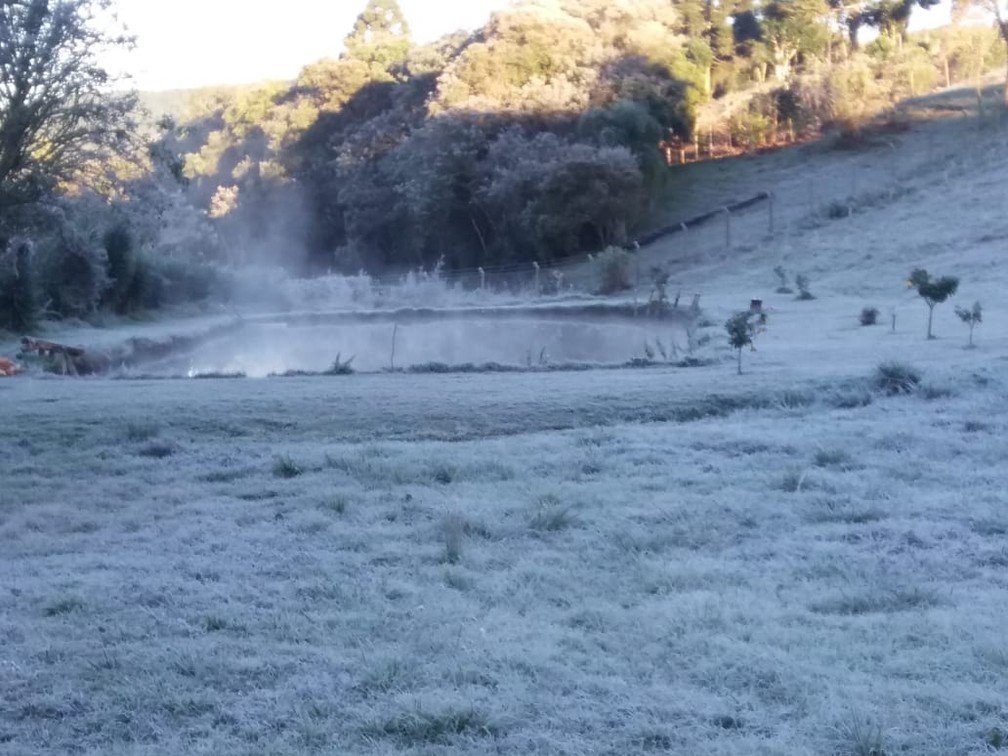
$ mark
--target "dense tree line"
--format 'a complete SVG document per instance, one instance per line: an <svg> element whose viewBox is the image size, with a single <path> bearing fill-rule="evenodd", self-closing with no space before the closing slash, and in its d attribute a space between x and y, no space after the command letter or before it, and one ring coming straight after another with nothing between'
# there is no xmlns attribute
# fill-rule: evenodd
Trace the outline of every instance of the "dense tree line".
<svg viewBox="0 0 1008 756"><path fill-rule="evenodd" d="M12 0L0 6L0 326L24 330L41 314L87 317L100 310L127 313L209 295L218 285L220 263L279 262L293 271L381 271L435 265L466 267L549 261L629 241L662 193L668 168L658 144L727 140L738 147L760 147L786 134L836 127L855 130L872 108L1003 64L1008 36L1003 0L965 0L995 13L1002 39L991 28L953 27L910 37L906 26L914 9L935 4L930 0L524 0L496 14L477 33L449 35L432 44L415 45L396 0L368 0L337 57L308 64L295 80L203 93L179 119L164 118L150 134L136 127L132 97L114 94L96 53L127 41L96 21L110 0ZM864 27L879 29L876 40L861 45Z"/></svg>
<svg viewBox="0 0 1008 756"><path fill-rule="evenodd" d="M868 109L995 64L1000 51L988 30L963 29L908 38L907 25L914 9L930 7L938 0L627 0L528 0L498 13L476 34L449 36L432 45L415 46L395 0L370 0L345 41L342 56L308 65L292 85L267 85L225 102L208 102L182 130L166 138L183 158L192 198L210 211L229 246L252 258L288 248L292 267L381 270L431 264L442 258L451 268L549 260L626 242L659 195L667 169L658 144L664 139L701 140L722 132L734 144L757 147L784 133L827 127L855 128ZM859 42L866 26L880 31L867 48ZM733 101L726 115L708 104Z"/></svg>

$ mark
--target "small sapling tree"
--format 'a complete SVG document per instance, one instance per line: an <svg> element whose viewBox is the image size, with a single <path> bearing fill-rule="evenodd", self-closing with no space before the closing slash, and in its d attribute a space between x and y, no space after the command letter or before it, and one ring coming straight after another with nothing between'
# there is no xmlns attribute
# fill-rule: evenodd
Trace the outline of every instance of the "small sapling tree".
<svg viewBox="0 0 1008 756"><path fill-rule="evenodd" d="M973 304L971 309L956 306L955 311L957 315L969 328L969 335L968 348L974 348L973 337L973 332L976 325L982 323L982 308L980 302L978 301Z"/></svg>
<svg viewBox="0 0 1008 756"><path fill-rule="evenodd" d="M811 293L809 288L810 282L807 276L800 274L795 277L796 286L798 287L799 293L797 298L800 300L806 301L815 299L815 296Z"/></svg>
<svg viewBox="0 0 1008 756"><path fill-rule="evenodd" d="M725 324L730 344L737 352L737 362L738 374L742 375L742 351L744 347L753 345L753 339L757 331L757 325L753 322L754 314L750 311L744 311L734 314Z"/></svg>
<svg viewBox="0 0 1008 756"><path fill-rule="evenodd" d="M915 289L927 305L929 309L928 320L927 339L933 339L932 327L933 319L933 312L936 305L945 301L956 292L959 282L958 278L947 276L932 279L926 269L914 269L908 281L908 286Z"/></svg>
<svg viewBox="0 0 1008 756"><path fill-rule="evenodd" d="M774 274L777 276L779 284L778 288L776 289L776 293L785 294L791 294L793 291L788 284L788 276L783 266L778 266L774 268Z"/></svg>

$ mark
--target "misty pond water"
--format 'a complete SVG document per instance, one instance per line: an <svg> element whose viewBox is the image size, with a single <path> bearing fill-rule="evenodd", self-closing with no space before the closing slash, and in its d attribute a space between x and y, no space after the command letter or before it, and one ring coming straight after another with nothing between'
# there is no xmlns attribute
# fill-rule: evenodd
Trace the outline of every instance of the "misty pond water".
<svg viewBox="0 0 1008 756"><path fill-rule="evenodd" d="M351 357L354 371L368 372L385 370L391 365L393 337L395 342L395 367L404 368L431 363L450 365L496 363L509 366L534 366L573 363L617 364L645 356L645 343L657 354L673 342L685 346L685 330L674 321L624 317L546 316L519 315L506 316L430 317L401 320L367 318L359 320L340 318L333 322L298 319L269 322L252 322L218 336L201 341L193 347L142 367L148 372L178 376L217 373L242 373L252 378L293 371L325 372L339 355L342 361Z"/></svg>

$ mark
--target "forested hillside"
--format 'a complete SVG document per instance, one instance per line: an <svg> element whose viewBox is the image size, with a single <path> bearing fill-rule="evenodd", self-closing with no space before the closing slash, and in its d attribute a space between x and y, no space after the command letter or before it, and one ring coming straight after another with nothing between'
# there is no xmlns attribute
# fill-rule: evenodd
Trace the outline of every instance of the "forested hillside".
<svg viewBox="0 0 1008 756"><path fill-rule="evenodd" d="M950 83L977 81L983 72L1004 65L1008 25L959 23L970 13L1005 9L994 0L957 1L956 24L924 34L907 33L912 13L938 0L519 0L472 34L460 33L417 46L396 0L369 0L333 58L307 63L295 81L199 91L183 105L179 92L143 98L159 115L156 127L129 124L130 98L108 94L108 80L89 51L123 42L89 25L95 0L65 0L49 5L22 0L2 11L14 43L3 49L5 79L15 84L3 104L0 174L4 255L0 273L0 327L23 330L42 314L85 317L101 308L127 313L209 296L221 285L220 265L280 264L293 273L398 271L441 264L453 269L553 260L628 243L647 223L658 202L668 214L670 158L754 150L838 130L846 143L856 143L863 128L898 99ZM68 48L77 64L69 79L59 65ZM75 102L88 128L75 132L74 110L65 104ZM40 121L23 128L19 119L27 112ZM35 25L50 36L26 34ZM35 68L17 68L35 56Z"/></svg>
<svg viewBox="0 0 1008 756"><path fill-rule="evenodd" d="M188 122L166 135L164 144L181 157L193 202L209 210L230 247L253 257L286 249L287 265L350 270L430 266L443 257L449 268L554 259L625 243L648 216L668 170L660 145L664 140L702 151L717 147L753 149L836 127L851 133L896 99L976 76L1001 61L1004 49L992 29L961 26L909 38L906 27L914 9L937 1L844 3L815 0L758 3L748 0L525 1L499 13L474 35L448 37L432 45L414 46L396 0L371 0L345 41L342 56L308 65L292 85L272 84L225 101L199 102ZM875 27L880 35L862 48L858 45L864 27Z"/></svg>

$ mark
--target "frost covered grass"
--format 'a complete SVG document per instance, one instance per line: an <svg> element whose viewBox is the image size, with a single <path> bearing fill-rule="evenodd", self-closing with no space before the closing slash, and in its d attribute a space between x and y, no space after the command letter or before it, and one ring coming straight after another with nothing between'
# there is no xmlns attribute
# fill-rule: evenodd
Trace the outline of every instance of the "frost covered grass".
<svg viewBox="0 0 1008 756"><path fill-rule="evenodd" d="M1004 131L989 130L969 139L929 147L907 135L899 167L883 203L863 202L849 218L824 220L809 189L864 181L854 161L885 174L888 163L866 153L791 170L792 154L777 155L779 234L764 240L765 217L738 218L739 249L714 251L722 229L689 231L702 259L683 258L673 244L647 251L669 264L686 291L700 290L710 319L696 367L521 373L396 373L317 378L180 381L20 379L0 382L0 575L0 753L401 753L966 754L1003 748L1008 727L1008 545L1008 373L1008 321L1003 310L1008 154ZM936 314L938 340L924 340L925 310L903 281L921 264L962 276L963 296L991 303L976 350L962 350L952 308ZM443 281L411 281L387 303L369 282L328 278L290 296L308 306L398 306L411 301L449 306L476 294L444 292ZM739 378L719 322L760 295L771 315ZM772 299L778 264L813 277L816 300ZM884 327L862 328L852 316L867 300L880 305ZM737 192L746 171L717 165L687 169L721 171ZM777 180L752 161L753 190ZM702 210L719 198L695 194ZM228 327L230 316L200 326Z"/></svg>
<svg viewBox="0 0 1008 756"><path fill-rule="evenodd" d="M829 398L852 389L754 378L723 396L723 411L677 416L661 397L678 374L667 370L534 375L352 376L345 380L150 382L40 380L3 384L0 414L11 442L0 449L0 571L0 752L53 752L624 753L980 753L1008 724L1008 655L1004 650L1008 468L1008 389L1000 369L970 372L954 394L929 401L919 392L844 405ZM680 387L674 400L684 406L707 402L710 373ZM170 456L145 453L152 443L172 449Z"/></svg>

